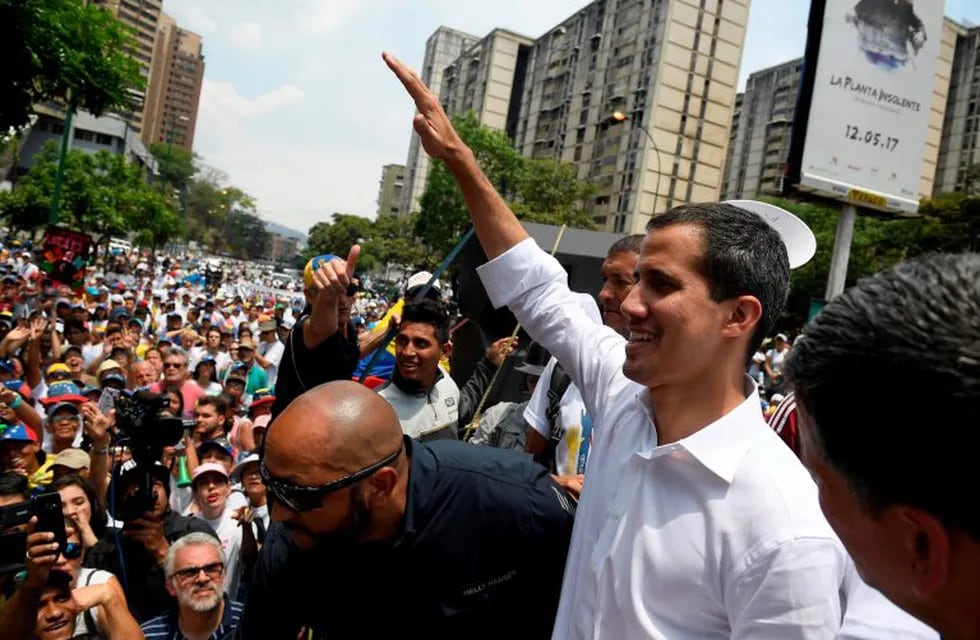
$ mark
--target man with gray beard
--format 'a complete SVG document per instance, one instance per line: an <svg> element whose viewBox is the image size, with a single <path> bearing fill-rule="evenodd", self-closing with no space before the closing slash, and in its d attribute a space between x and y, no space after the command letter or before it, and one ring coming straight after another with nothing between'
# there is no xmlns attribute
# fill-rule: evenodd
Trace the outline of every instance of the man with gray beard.
<svg viewBox="0 0 980 640"><path fill-rule="evenodd" d="M220 543L211 535L200 533L190 533L176 541L169 549L164 564L167 591L177 599L177 606L167 614L148 620L141 627L146 640L184 640L192 638L206 638L213 640L230 637L236 632L244 606L224 595L222 587L225 567L225 558Z"/></svg>

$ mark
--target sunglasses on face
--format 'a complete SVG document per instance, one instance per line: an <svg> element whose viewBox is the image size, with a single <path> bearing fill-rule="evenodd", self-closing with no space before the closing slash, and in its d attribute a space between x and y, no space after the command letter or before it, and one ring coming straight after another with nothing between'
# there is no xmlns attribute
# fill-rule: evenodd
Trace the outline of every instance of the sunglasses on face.
<svg viewBox="0 0 980 640"><path fill-rule="evenodd" d="M353 485L375 473L380 469L393 463L402 452L403 447L399 447L397 451L378 462L361 470L319 486L305 486L272 477L265 465L264 460L260 461L259 472L262 480L272 497L294 512L303 512L315 510L322 506L322 497Z"/></svg>
<svg viewBox="0 0 980 640"><path fill-rule="evenodd" d="M220 580L225 566L222 562L217 562L206 565L189 567L175 571L170 577L174 578L183 583L189 582L197 578L202 570L211 580Z"/></svg>
<svg viewBox="0 0 980 640"><path fill-rule="evenodd" d="M66 560L73 560L78 559L82 555L83 547L81 544L73 542L68 542L62 554Z"/></svg>
<svg viewBox="0 0 980 640"><path fill-rule="evenodd" d="M174 368L175 369L180 369L184 367L185 366L181 363L169 363L165 362L164 364L163 362L163 368L166 369Z"/></svg>

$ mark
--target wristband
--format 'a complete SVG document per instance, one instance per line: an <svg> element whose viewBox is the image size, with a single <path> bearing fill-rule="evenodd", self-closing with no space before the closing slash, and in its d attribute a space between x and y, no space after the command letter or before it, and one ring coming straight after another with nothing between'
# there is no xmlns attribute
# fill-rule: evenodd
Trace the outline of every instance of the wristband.
<svg viewBox="0 0 980 640"><path fill-rule="evenodd" d="M7 406L11 409L15 410L20 407L23 401L22 397L19 393L15 393L15 399Z"/></svg>

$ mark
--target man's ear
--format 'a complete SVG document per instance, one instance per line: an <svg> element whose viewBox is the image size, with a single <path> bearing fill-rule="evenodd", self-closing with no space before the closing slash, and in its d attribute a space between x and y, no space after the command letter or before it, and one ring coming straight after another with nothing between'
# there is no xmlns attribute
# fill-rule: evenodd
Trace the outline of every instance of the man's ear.
<svg viewBox="0 0 980 640"><path fill-rule="evenodd" d="M898 512L899 519L906 527L907 550L910 561L914 592L921 597L927 597L943 587L949 575L952 561L952 543L949 532L945 525L931 513L914 507L899 507Z"/></svg>
<svg viewBox="0 0 980 640"><path fill-rule="evenodd" d="M172 578L166 578L164 583L167 591L172 597L176 598L177 594L175 589L172 583Z"/></svg>
<svg viewBox="0 0 980 640"><path fill-rule="evenodd" d="M756 296L742 295L729 302L731 306L730 312L722 331L722 336L734 338L746 335L751 336L762 316L762 305Z"/></svg>
<svg viewBox="0 0 980 640"><path fill-rule="evenodd" d="M448 358L452 355L453 345L451 340L450 340L443 344L441 351L443 357Z"/></svg>

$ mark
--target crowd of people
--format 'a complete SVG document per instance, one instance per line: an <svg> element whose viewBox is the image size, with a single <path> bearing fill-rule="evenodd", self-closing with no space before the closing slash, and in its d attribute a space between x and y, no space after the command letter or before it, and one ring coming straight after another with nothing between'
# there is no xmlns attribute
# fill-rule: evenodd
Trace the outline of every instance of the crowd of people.
<svg viewBox="0 0 980 640"><path fill-rule="evenodd" d="M623 237L607 249L600 292L572 292L563 267L534 243L494 189L428 89L392 56L384 57L419 109L414 124L428 154L447 164L461 189L487 261L476 271L493 306L509 308L530 338L491 335L465 375L453 365L454 295L440 275L419 271L392 292L375 292L357 270L360 246L313 258L293 282L263 280L241 264L198 278L185 258L149 259L137 251L97 259L78 289L49 279L32 247L6 243L0 261L0 637L21 639L454 637L485 638L972 638L980 634L980 618L972 608L978 529L974 513L952 488L966 486L972 424L980 406L980 256L932 256L899 265L845 292L796 335L780 330L793 248L752 206L720 203L681 206L650 219L647 233ZM918 436L933 423L955 429L965 446L943 447ZM516 376L517 396L486 406L501 377ZM852 404L856 388L902 400ZM62 507L54 526L47 510L53 495Z"/></svg>

